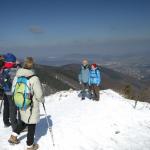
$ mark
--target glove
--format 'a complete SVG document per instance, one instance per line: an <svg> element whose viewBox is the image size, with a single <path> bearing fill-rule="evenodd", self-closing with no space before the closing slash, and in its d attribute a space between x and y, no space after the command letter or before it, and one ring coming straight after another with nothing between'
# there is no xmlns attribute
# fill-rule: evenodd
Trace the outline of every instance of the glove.
<svg viewBox="0 0 150 150"><path fill-rule="evenodd" d="M43 105L45 102L45 98L41 98L43 99L41 101Z"/></svg>
<svg viewBox="0 0 150 150"><path fill-rule="evenodd" d="M82 84L81 80L79 84L81 85Z"/></svg>

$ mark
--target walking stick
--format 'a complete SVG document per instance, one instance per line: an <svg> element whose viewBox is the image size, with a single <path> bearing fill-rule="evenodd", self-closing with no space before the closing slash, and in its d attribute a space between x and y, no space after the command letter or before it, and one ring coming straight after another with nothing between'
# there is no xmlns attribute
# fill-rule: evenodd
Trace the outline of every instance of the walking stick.
<svg viewBox="0 0 150 150"><path fill-rule="evenodd" d="M3 97L1 101L0 110L0 115L2 112L1 113L2 109L2 108L4 100L4 91L3 93Z"/></svg>
<svg viewBox="0 0 150 150"><path fill-rule="evenodd" d="M43 104L43 108L45 112L45 117L47 121L47 123L51 137L52 142L53 146L55 146L53 133L52 128L50 125L47 114L46 109L44 103L41 104Z"/></svg>

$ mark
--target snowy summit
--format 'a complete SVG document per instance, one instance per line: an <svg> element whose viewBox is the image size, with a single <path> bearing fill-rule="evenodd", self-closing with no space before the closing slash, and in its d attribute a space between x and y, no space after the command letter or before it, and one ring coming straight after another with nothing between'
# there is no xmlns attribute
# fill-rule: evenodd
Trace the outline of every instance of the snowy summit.
<svg viewBox="0 0 150 150"><path fill-rule="evenodd" d="M54 138L55 146L54 148L53 146L45 117L44 111L41 104L41 119L37 126L36 131L36 135L35 140L40 146L40 150L150 150L150 104L146 103L138 102L136 109L134 107L135 101L125 99L117 93L111 90L100 91L100 101L98 102L87 99L81 101L79 91L65 91L59 92L46 98L45 104L50 124L52 126ZM26 149L26 132L22 133L19 138L22 142L18 145L11 145L7 142L11 133L11 128L4 128L2 118L2 114L0 117L0 150L22 150Z"/></svg>

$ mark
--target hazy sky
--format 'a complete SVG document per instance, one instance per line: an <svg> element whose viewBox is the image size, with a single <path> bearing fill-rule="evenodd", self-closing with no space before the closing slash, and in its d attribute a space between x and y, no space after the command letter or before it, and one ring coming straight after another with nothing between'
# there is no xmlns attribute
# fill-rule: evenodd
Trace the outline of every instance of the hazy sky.
<svg viewBox="0 0 150 150"><path fill-rule="evenodd" d="M150 50L150 0L0 0L0 51L3 52L11 51L19 56L28 55L32 55L40 57L44 57L75 53L103 53L107 54L124 53L135 53L140 52L144 53Z"/></svg>

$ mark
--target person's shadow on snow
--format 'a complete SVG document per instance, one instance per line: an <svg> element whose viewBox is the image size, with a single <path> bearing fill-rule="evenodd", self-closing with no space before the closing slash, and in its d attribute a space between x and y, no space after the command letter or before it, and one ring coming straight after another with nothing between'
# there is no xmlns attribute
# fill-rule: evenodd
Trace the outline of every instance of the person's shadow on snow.
<svg viewBox="0 0 150 150"><path fill-rule="evenodd" d="M41 137L46 135L48 130L49 130L49 129L46 118L45 117L41 119L40 120L40 121L37 125L36 127L35 140L37 143L39 141ZM48 117L47 117L51 128L53 125L53 123L51 119L51 118L50 114Z"/></svg>

